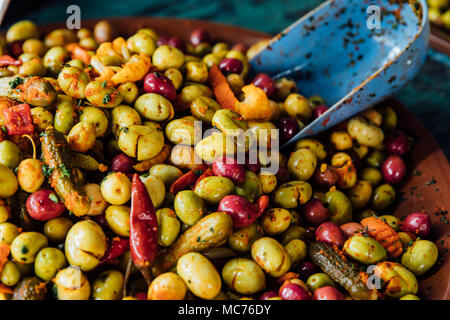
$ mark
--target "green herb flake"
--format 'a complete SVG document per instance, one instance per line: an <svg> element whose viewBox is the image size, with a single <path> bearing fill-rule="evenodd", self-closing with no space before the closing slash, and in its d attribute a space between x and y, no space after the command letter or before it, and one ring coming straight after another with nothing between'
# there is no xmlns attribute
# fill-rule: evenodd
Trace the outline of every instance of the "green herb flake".
<svg viewBox="0 0 450 320"><path fill-rule="evenodd" d="M59 166L59 168L61 172L61 177L65 177L70 178L71 176L70 172L67 167L63 164Z"/></svg>
<svg viewBox="0 0 450 320"><path fill-rule="evenodd" d="M106 94L103 99L103 103L104 105L108 104L111 100L111 98L110 94Z"/></svg>
<svg viewBox="0 0 450 320"><path fill-rule="evenodd" d="M53 202L57 204L58 202L59 204L59 199L57 195L53 193L52 192L49 196L49 199Z"/></svg>
<svg viewBox="0 0 450 320"><path fill-rule="evenodd" d="M6 134L8 133L7 129L3 124L1 127L1 131Z"/></svg>
<svg viewBox="0 0 450 320"><path fill-rule="evenodd" d="M422 174L420 171L416 170L414 170L413 173L415 176L421 176Z"/></svg>
<svg viewBox="0 0 450 320"><path fill-rule="evenodd" d="M107 81L106 80L101 83L102 88L106 88L107 84Z"/></svg>
<svg viewBox="0 0 450 320"><path fill-rule="evenodd" d="M23 79L20 77L16 77L15 79L9 82L9 85L11 89L14 89L19 85L24 83Z"/></svg>
<svg viewBox="0 0 450 320"><path fill-rule="evenodd" d="M45 177L48 178L52 175L53 171L53 168L48 167L45 163L43 166L42 164L42 170Z"/></svg>

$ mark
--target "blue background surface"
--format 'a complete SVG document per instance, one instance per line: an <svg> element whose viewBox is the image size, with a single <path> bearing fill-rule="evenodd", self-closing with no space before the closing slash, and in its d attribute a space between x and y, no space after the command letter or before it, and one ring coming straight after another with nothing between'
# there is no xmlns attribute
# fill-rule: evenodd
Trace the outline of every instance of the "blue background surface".
<svg viewBox="0 0 450 320"><path fill-rule="evenodd" d="M76 4L80 6L83 19L104 17L137 15L144 16L166 16L215 21L239 26L274 34L288 26L304 14L322 2L322 0L178 0L87 0L75 1L71 0L45 1L32 1L13 0L13 3L5 18L5 26L19 19L27 18L41 24L46 23L63 21L67 18L66 9L69 5ZM400 91L396 95L422 122L437 140L449 159L450 150L450 57L430 49L425 66L414 80L406 87Z"/></svg>

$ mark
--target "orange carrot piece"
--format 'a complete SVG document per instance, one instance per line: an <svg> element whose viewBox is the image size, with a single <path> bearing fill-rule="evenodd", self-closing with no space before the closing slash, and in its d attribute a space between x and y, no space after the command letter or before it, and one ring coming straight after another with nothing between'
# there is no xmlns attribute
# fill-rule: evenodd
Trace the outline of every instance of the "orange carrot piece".
<svg viewBox="0 0 450 320"><path fill-rule="evenodd" d="M213 64L209 71L209 75L208 80L209 83L212 87L217 100L222 108L231 110L236 111L236 105L238 101L230 87L225 77L220 70L217 65Z"/></svg>
<svg viewBox="0 0 450 320"><path fill-rule="evenodd" d="M8 261L8 257L10 252L10 247L8 244L4 243L0 243L0 272L2 271L3 267L6 263Z"/></svg>
<svg viewBox="0 0 450 320"><path fill-rule="evenodd" d="M82 48L82 47L75 43L70 43L65 46L65 47L67 51L71 53L71 58L74 59L78 59L82 61L87 65L91 64L90 63L91 56L88 52L88 51Z"/></svg>
<svg viewBox="0 0 450 320"><path fill-rule="evenodd" d="M362 226L366 228L368 233L384 247L389 253L393 257L397 257L401 255L403 250L401 241L397 233L385 222L381 219L376 217L369 217L364 219L360 222Z"/></svg>
<svg viewBox="0 0 450 320"><path fill-rule="evenodd" d="M12 294L15 292L12 289L2 284L0 284L0 294Z"/></svg>

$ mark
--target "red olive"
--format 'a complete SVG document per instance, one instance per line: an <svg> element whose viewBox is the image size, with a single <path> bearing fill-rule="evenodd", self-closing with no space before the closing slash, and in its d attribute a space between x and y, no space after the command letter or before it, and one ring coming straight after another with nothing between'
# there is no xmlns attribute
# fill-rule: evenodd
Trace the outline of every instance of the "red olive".
<svg viewBox="0 0 450 320"><path fill-rule="evenodd" d="M345 300L344 296L340 291L335 288L331 286L327 286L316 289L314 293L314 299L317 300Z"/></svg>
<svg viewBox="0 0 450 320"><path fill-rule="evenodd" d="M157 46L168 45L170 38L171 37L165 36L160 36L157 40Z"/></svg>
<svg viewBox="0 0 450 320"><path fill-rule="evenodd" d="M406 171L406 167L402 158L397 155L390 155L385 161L382 166L382 174L385 181L389 183L395 184L399 182L404 178Z"/></svg>
<svg viewBox="0 0 450 320"><path fill-rule="evenodd" d="M408 137L407 136L404 132L399 130L395 130L388 135L385 141L385 148L388 154L393 154L400 155L400 156L404 154L408 151L409 147Z"/></svg>
<svg viewBox="0 0 450 320"><path fill-rule="evenodd" d="M335 168L330 165L323 164L318 166L313 176L313 181L316 186L320 188L327 189L331 188L333 186L337 183L338 177L337 173Z"/></svg>
<svg viewBox="0 0 450 320"><path fill-rule="evenodd" d="M316 229L315 234L317 241L322 242L324 242L331 245L335 245L339 247L339 248L343 246L345 241L345 236L341 229L340 230L339 226L332 222L327 222L323 223Z"/></svg>
<svg viewBox="0 0 450 320"><path fill-rule="evenodd" d="M426 237L430 233L432 225L430 219L428 215L423 213L410 213L406 218L401 225L401 230L404 232L409 232L421 237Z"/></svg>
<svg viewBox="0 0 450 320"><path fill-rule="evenodd" d="M260 296L259 300L268 300L269 298L278 297L278 294L276 292L272 291L269 291L264 293Z"/></svg>
<svg viewBox="0 0 450 320"><path fill-rule="evenodd" d="M190 38L192 45L196 46L200 44L201 43L207 42L208 43L212 42L212 38L211 36L206 30L202 29L198 28L200 29L196 29L191 33Z"/></svg>
<svg viewBox="0 0 450 320"><path fill-rule="evenodd" d="M281 142L286 142L288 141L296 135L300 130L299 124L298 124L297 120L293 118L288 117L280 120L280 126L279 124L280 132L280 138Z"/></svg>
<svg viewBox="0 0 450 320"><path fill-rule="evenodd" d="M254 78L252 83L257 87L258 87L263 90L269 98L273 96L275 94L276 90L276 85L274 81L266 74L261 73L263 74L259 74Z"/></svg>
<svg viewBox="0 0 450 320"><path fill-rule="evenodd" d="M148 297L147 292L137 292L133 295L139 300L148 300Z"/></svg>
<svg viewBox="0 0 450 320"><path fill-rule="evenodd" d="M318 105L313 111L313 119L315 119L319 117L325 113L328 109L328 107L324 105Z"/></svg>
<svg viewBox="0 0 450 320"><path fill-rule="evenodd" d="M277 182L280 186L282 184L290 181L290 176L289 171L285 168L279 168L277 173L276 174Z"/></svg>
<svg viewBox="0 0 450 320"><path fill-rule="evenodd" d="M311 300L311 296L307 290L298 284L290 282L286 282L280 287L279 292L279 296L284 300Z"/></svg>
<svg viewBox="0 0 450 320"><path fill-rule="evenodd" d="M354 235L363 229L363 227L360 223L354 222L349 222L351 223L347 223L340 226L340 228L345 235L346 237L350 237Z"/></svg>
<svg viewBox="0 0 450 320"><path fill-rule="evenodd" d="M110 171L126 173L131 173L133 170L133 166L135 163L135 159L132 158L123 153L117 155L113 158L111 162Z"/></svg>
<svg viewBox="0 0 450 320"><path fill-rule="evenodd" d="M177 37L172 37L167 41L167 45L174 47L184 52L186 48L186 45L184 41Z"/></svg>
<svg viewBox="0 0 450 320"><path fill-rule="evenodd" d="M329 219L330 215L328 210L321 201L313 198L305 204L302 211L302 215L305 221L310 224L314 226L317 226L325 222Z"/></svg>
<svg viewBox="0 0 450 320"><path fill-rule="evenodd" d="M239 60L235 58L225 58L219 63L219 67L222 72L226 74L232 73L236 73L238 74L242 72L243 66L242 62Z"/></svg>
<svg viewBox="0 0 450 320"><path fill-rule="evenodd" d="M98 224L104 229L107 229L109 226L104 213L100 215L92 216L91 219L93 220Z"/></svg>
<svg viewBox="0 0 450 320"><path fill-rule="evenodd" d="M170 102L174 103L177 97L175 88L173 84L170 79L163 75L156 72L151 72L146 75L144 79L144 88L145 92L150 93L155 93L163 96L169 100Z"/></svg>
<svg viewBox="0 0 450 320"><path fill-rule="evenodd" d="M306 281L311 275L316 273L321 272L320 270L313 262L309 261L305 261L303 262L302 262L299 268L299 272L298 272L300 280Z"/></svg>
<svg viewBox="0 0 450 320"><path fill-rule="evenodd" d="M237 43L232 46L231 50L236 51L238 51L244 54L247 52L248 46L242 43Z"/></svg>
<svg viewBox="0 0 450 320"><path fill-rule="evenodd" d="M260 212L259 208L255 205L251 203L246 199L240 196L236 195L228 195L223 198L220 202L218 207L218 211L226 213L232 217L234 227L239 228L247 226L255 222L262 212Z"/></svg>
<svg viewBox="0 0 450 320"><path fill-rule="evenodd" d="M245 168L243 164L238 164L236 160L230 157L223 156L215 159L212 166L213 171L214 175L219 176L225 177L230 179L236 184L242 183L245 179Z"/></svg>
<svg viewBox="0 0 450 320"><path fill-rule="evenodd" d="M53 190L40 190L35 192L29 196L26 202L26 207L29 214L33 219L43 221L53 219L58 217L65 211L65 207L61 200Z"/></svg>

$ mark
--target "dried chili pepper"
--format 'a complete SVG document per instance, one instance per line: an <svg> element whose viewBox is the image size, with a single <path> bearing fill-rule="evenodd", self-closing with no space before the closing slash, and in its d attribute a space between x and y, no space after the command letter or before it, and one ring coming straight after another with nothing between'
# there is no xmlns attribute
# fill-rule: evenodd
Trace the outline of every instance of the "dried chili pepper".
<svg viewBox="0 0 450 320"><path fill-rule="evenodd" d="M172 184L170 187L170 191L173 195L174 194L190 186L194 185L197 180L209 167L208 165L204 164L202 164L189 171L183 175L174 182Z"/></svg>
<svg viewBox="0 0 450 320"><path fill-rule="evenodd" d="M31 113L31 110L28 104L20 104L12 107L3 109L3 114L4 126L6 127L8 135L15 135L32 134L34 131L34 126Z"/></svg>
<svg viewBox="0 0 450 320"><path fill-rule="evenodd" d="M11 65L16 66L20 66L22 65L22 61L19 59L15 59L12 57L8 55L1 55L0 58L0 67L10 66Z"/></svg>
<svg viewBox="0 0 450 320"><path fill-rule="evenodd" d="M257 200L258 212L259 216L261 216L265 211L268 208L269 204L269 198L267 195L263 195Z"/></svg>
<svg viewBox="0 0 450 320"><path fill-rule="evenodd" d="M130 247L129 239L121 238L117 237L112 239L107 250L105 254L102 258L100 262L100 264L109 263L113 261L119 257L127 251Z"/></svg>
<svg viewBox="0 0 450 320"><path fill-rule="evenodd" d="M196 186L202 179L203 179L207 177L213 176L214 175L213 170L211 167L207 167L209 168L201 174L197 179L193 187L194 190Z"/></svg>
<svg viewBox="0 0 450 320"><path fill-rule="evenodd" d="M151 277L150 268L154 261L157 255L157 250L158 228L156 213L152 201L144 184L141 180L138 174L134 174L132 181L131 209L130 218L130 238L129 236L131 258L136 266L141 272L149 285L151 281Z"/></svg>

